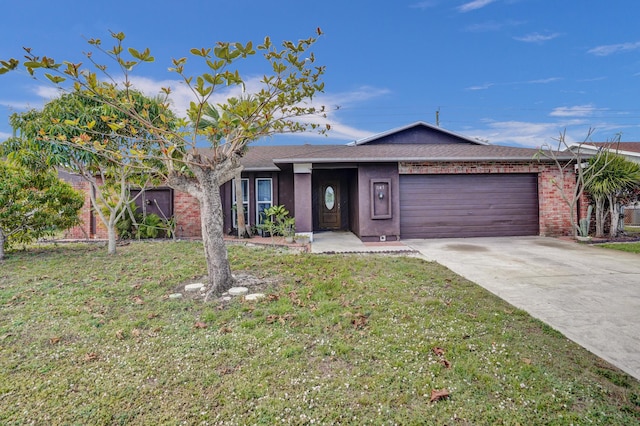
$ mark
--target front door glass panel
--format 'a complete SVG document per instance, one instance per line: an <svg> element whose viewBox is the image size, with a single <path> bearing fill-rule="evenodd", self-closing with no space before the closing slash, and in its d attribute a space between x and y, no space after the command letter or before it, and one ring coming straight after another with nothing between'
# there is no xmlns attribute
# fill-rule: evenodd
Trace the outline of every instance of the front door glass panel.
<svg viewBox="0 0 640 426"><path fill-rule="evenodd" d="M334 209L335 203L335 194L334 190L332 186L327 186L325 190L324 199L326 209L330 211Z"/></svg>

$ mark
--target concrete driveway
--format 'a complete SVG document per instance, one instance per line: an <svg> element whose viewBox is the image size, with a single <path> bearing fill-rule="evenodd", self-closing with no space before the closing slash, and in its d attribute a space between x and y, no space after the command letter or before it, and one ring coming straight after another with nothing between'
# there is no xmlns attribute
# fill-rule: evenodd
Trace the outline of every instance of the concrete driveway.
<svg viewBox="0 0 640 426"><path fill-rule="evenodd" d="M403 240L404 244L417 251L428 260L437 262L487 289L508 302L550 325L572 340L640 380L640 255L627 253L550 238L538 237L507 237L503 238L484 238L425 240Z"/></svg>

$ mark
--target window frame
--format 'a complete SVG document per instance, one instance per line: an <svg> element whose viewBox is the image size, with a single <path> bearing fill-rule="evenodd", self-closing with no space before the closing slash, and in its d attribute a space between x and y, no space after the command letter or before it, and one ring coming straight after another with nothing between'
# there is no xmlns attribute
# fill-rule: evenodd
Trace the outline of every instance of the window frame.
<svg viewBox="0 0 640 426"><path fill-rule="evenodd" d="M273 182L273 178L269 177L260 177L255 179L255 191L256 213L256 225L263 223L263 219L261 216L261 212L266 209L261 209L261 205L266 205L266 208L270 208L274 205ZM260 181L268 181L269 183L270 200L259 200L259 193Z"/></svg>

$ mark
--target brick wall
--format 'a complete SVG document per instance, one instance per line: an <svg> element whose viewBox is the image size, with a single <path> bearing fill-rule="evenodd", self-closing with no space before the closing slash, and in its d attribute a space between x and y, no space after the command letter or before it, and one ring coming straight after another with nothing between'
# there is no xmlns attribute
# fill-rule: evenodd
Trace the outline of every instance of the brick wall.
<svg viewBox="0 0 640 426"><path fill-rule="evenodd" d="M90 185L86 181L79 179L64 179L69 183L77 190L81 191L85 196L84 204L79 213L81 224L65 231L64 238L69 239L107 239L107 230L98 216L95 214L95 233L91 229L92 216L93 214L89 195ZM198 202L195 198L183 192L175 191L174 198L174 215L176 219L176 236L179 238L201 238L201 233L200 210Z"/></svg>
<svg viewBox="0 0 640 426"><path fill-rule="evenodd" d="M575 185L575 175L568 173L563 177L554 165L550 163L487 162L451 162L445 163L426 162L422 163L400 163L399 174L460 174L513 173L534 173L538 174L539 222L540 235L548 236L571 235L571 225L568 206L564 202L555 182L561 183L565 189L565 193L570 193ZM580 204L585 207L581 210L586 210L586 202Z"/></svg>
<svg viewBox="0 0 640 426"><path fill-rule="evenodd" d="M91 229L93 211L91 207L90 194L91 188L89 183L74 175L72 179L64 179L77 190L81 191L84 195L84 203L79 214L81 224L66 231L63 238L74 239L107 239L107 230L97 215L95 215L95 230Z"/></svg>
<svg viewBox="0 0 640 426"><path fill-rule="evenodd" d="M200 208L197 199L190 195L176 190L174 193L174 216L176 220L176 234L177 238L201 238L201 231Z"/></svg>
<svg viewBox="0 0 640 426"><path fill-rule="evenodd" d="M83 180L77 179L70 181L66 181L75 189L84 194L84 203L80 211L79 216L81 222L80 225L76 226L65 231L64 238L69 239L90 239L90 229L91 213L89 191L89 184Z"/></svg>

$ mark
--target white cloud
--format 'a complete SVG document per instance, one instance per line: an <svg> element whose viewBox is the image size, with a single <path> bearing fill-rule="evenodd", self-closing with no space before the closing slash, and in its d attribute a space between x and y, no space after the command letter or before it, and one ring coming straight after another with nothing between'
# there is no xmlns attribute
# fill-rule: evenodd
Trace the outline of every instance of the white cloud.
<svg viewBox="0 0 640 426"><path fill-rule="evenodd" d="M597 111L597 108L590 104L584 104L586 105L569 106L563 106L555 108L549 115L553 117L587 117L592 116L595 111Z"/></svg>
<svg viewBox="0 0 640 426"><path fill-rule="evenodd" d="M39 85L33 88L33 93L34 93L45 101L49 101L58 97L63 93L62 89L55 86Z"/></svg>
<svg viewBox="0 0 640 426"><path fill-rule="evenodd" d="M526 83L531 84L546 84L556 82L562 80L562 78L558 77L549 77L551 78L540 79L527 81Z"/></svg>
<svg viewBox="0 0 640 426"><path fill-rule="evenodd" d="M522 121L500 121L492 119L481 120L481 124L475 127L459 130L459 132L473 138L488 140L491 144L517 146L533 148L538 148L546 145L555 148L561 132L565 132L565 139L568 144L583 142L592 128L591 141L604 141L626 128L637 128L637 124L619 124L608 121L603 117L599 117L598 112L607 110L588 105L566 106L556 108L549 113L549 119L538 122Z"/></svg>
<svg viewBox="0 0 640 426"><path fill-rule="evenodd" d="M321 124L328 124L332 127L328 136L332 139L351 141L370 136L372 132L346 125L341 118L343 116L342 112L352 107L361 105L372 99L381 97L389 93L389 90L367 86L362 86L350 91L338 93L320 93L313 98L312 105L319 108L325 105L326 117L304 117L305 121ZM175 79L156 80L151 78L134 76L130 79L133 87L148 96L157 96L163 87L171 87L170 99L172 111L185 118L190 102L194 100L194 95L191 91L181 80ZM60 95L59 89L53 86L41 85L35 86L30 90L40 99L29 102L9 100L4 101L0 100L0 104L10 110L23 111L32 108L40 108L48 101ZM216 92L209 101L213 103L223 103L230 97L236 97L242 94L242 89L239 85ZM261 88L261 77L247 78L245 82L246 93L255 93ZM318 136L316 132L303 133L291 135L306 138ZM3 133L4 138L11 136Z"/></svg>
<svg viewBox="0 0 640 426"><path fill-rule="evenodd" d="M552 136L556 135L558 131L558 126L554 123L539 123L515 121L497 121L495 122L488 122L485 129L479 129L470 134L474 137L478 137L488 140L493 144L499 144L518 145L528 147L539 147L548 142Z"/></svg>
<svg viewBox="0 0 640 426"><path fill-rule="evenodd" d="M41 108L47 102L57 97L61 94L60 89L53 86L38 85L30 88L29 91L37 96L37 98L31 101L13 100L12 99L6 100L0 100L0 105L12 111L24 111L33 108Z"/></svg>
<svg viewBox="0 0 640 426"><path fill-rule="evenodd" d="M4 141L10 137L12 136L12 134L3 132L0 132L0 142Z"/></svg>
<svg viewBox="0 0 640 426"><path fill-rule="evenodd" d="M513 37L515 40L530 43L540 43L548 41L556 38L560 36L560 33L542 34L536 32L536 33L529 34L521 37Z"/></svg>
<svg viewBox="0 0 640 426"><path fill-rule="evenodd" d="M350 141L371 135L370 131L354 128L343 124L339 118L341 110L353 105L361 104L371 99L389 94L389 90L364 86L348 92L331 94L321 93L313 98L312 105L318 108L325 106L326 118L318 116L304 117L305 121L323 125L327 124L331 125L330 138ZM148 78L134 77L132 81L134 87L149 96L153 96L159 93L162 87L171 87L171 93L170 97L173 111L177 114L184 117L191 101L195 100L194 95L184 83L178 80L155 80ZM226 90L222 90L213 95L209 102L213 103L223 103L230 97L235 97L242 94L242 88L238 86ZM245 80L246 93L256 93L261 88L260 77L254 77ZM311 132L292 135L306 138L320 136L316 133Z"/></svg>
<svg viewBox="0 0 640 426"><path fill-rule="evenodd" d="M598 56L607 56L612 54L631 51L640 49L640 41L637 42L630 42L618 44L606 45L598 46L589 50L588 49L588 53Z"/></svg>
<svg viewBox="0 0 640 426"><path fill-rule="evenodd" d="M12 100L0 100L0 105L10 110L15 111L20 111L28 109L32 107L32 104L28 102Z"/></svg>
<svg viewBox="0 0 640 426"><path fill-rule="evenodd" d="M467 87L465 90L475 91L480 90L486 90L495 85L494 83L485 83L485 84Z"/></svg>
<svg viewBox="0 0 640 426"><path fill-rule="evenodd" d="M459 12L465 13L474 10L482 8L496 1L497 0L473 0L473 1L466 3L462 5L457 8Z"/></svg>
<svg viewBox="0 0 640 426"><path fill-rule="evenodd" d="M510 86L526 84L547 84L562 80L562 78L558 77L552 77L548 78L540 79L526 81L522 81L497 83L486 83L479 85L472 86L465 88L465 90L474 91L482 90L486 90L494 86Z"/></svg>
<svg viewBox="0 0 640 426"><path fill-rule="evenodd" d="M565 140L569 143L582 141L587 132L589 127L584 121L578 120L572 120L557 122L539 122L507 121L495 121L487 120L484 128L463 131L462 133L471 137L487 140L492 144L499 145L514 145L531 148L539 148L545 145L554 146L555 142L562 131L566 130Z"/></svg>

